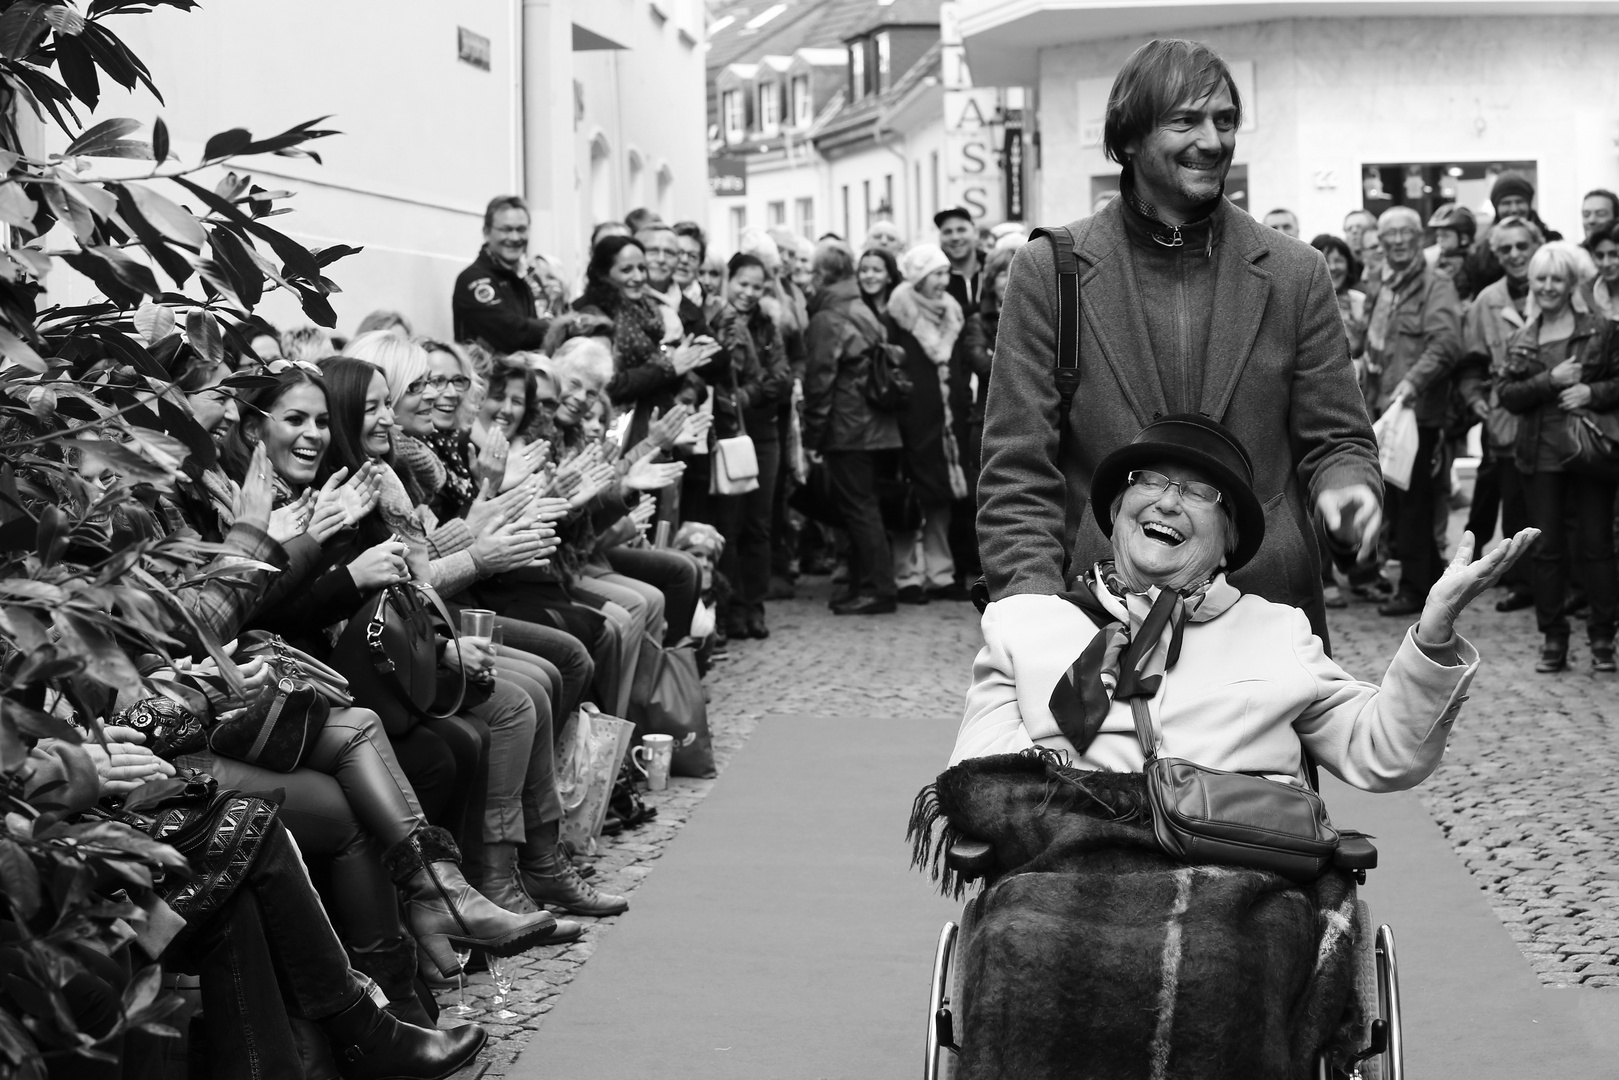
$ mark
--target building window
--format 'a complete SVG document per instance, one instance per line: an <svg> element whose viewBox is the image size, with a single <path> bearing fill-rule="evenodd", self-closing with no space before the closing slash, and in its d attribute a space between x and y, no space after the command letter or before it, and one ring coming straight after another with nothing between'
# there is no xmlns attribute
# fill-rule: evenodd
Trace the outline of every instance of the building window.
<svg viewBox="0 0 1619 1080"><path fill-rule="evenodd" d="M862 181L864 216L864 228L869 231L873 220L873 208L871 196L871 180Z"/></svg>
<svg viewBox="0 0 1619 1080"><path fill-rule="evenodd" d="M895 219L894 200L894 186L892 174L886 174L884 178L884 193L882 202L879 208L879 215L891 221Z"/></svg>
<svg viewBox="0 0 1619 1080"><path fill-rule="evenodd" d="M589 186L590 197L589 202L592 223L613 220L613 182L611 164L611 148L605 136L598 133L590 143Z"/></svg>
<svg viewBox="0 0 1619 1080"><path fill-rule="evenodd" d="M890 85L891 65L891 47L890 36L886 31L875 36L876 64L876 93L886 92Z"/></svg>
<svg viewBox="0 0 1619 1080"><path fill-rule="evenodd" d="M914 181L911 198L912 200L911 227L913 235L920 235L922 218L922 166L919 160L914 163Z"/></svg>
<svg viewBox="0 0 1619 1080"><path fill-rule="evenodd" d="M793 117L793 123L799 127L807 127L813 119L813 103L809 76L801 75L793 78L791 82L791 90Z"/></svg>
<svg viewBox="0 0 1619 1080"><path fill-rule="evenodd" d="M844 184L841 188L842 216L842 235L845 240L849 240L851 236L850 195L849 185Z"/></svg>
<svg viewBox="0 0 1619 1080"><path fill-rule="evenodd" d="M795 202L796 232L800 235L806 237L813 237L814 233L813 198L798 198Z"/></svg>
<svg viewBox="0 0 1619 1080"><path fill-rule="evenodd" d="M740 249L742 235L747 226L747 210L745 206L732 206L729 211L729 216L731 247Z"/></svg>
<svg viewBox="0 0 1619 1080"><path fill-rule="evenodd" d="M744 101L740 90L727 90L722 95L722 111L724 139L727 144L734 144L742 141L745 133Z"/></svg>
<svg viewBox="0 0 1619 1080"><path fill-rule="evenodd" d="M767 227L783 226L786 221L786 200L778 200L767 203Z"/></svg>
<svg viewBox="0 0 1619 1080"><path fill-rule="evenodd" d="M778 128L780 119L779 106L779 85L773 81L761 83L758 89L758 105L761 130L765 133L775 133Z"/></svg>
<svg viewBox="0 0 1619 1080"><path fill-rule="evenodd" d="M940 159L938 151L933 151L930 155L931 185L931 212L936 215L940 208L941 199L940 182Z"/></svg>
<svg viewBox="0 0 1619 1080"><path fill-rule="evenodd" d="M856 41L849 45L851 89L851 99L858 101L866 95L866 81L867 77L865 47L865 41Z"/></svg>

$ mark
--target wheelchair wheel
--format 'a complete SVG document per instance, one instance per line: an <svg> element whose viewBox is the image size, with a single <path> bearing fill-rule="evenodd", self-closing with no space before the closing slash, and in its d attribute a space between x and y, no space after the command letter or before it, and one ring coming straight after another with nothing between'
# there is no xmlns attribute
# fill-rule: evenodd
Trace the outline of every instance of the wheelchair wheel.
<svg viewBox="0 0 1619 1080"><path fill-rule="evenodd" d="M1357 999L1369 1005L1376 1025L1372 1032L1373 1045L1382 1046L1377 1052L1357 1062L1353 1070L1346 1073L1328 1067L1325 1054L1318 1059L1317 1077L1321 1080L1403 1080L1403 1042L1398 981L1393 932L1388 926L1374 924L1368 906L1362 901L1356 901L1356 940L1364 944L1357 951L1354 992Z"/></svg>
<svg viewBox="0 0 1619 1080"><path fill-rule="evenodd" d="M972 903L964 909L960 925L948 921L942 929L936 950L930 994L924 1075L925 1080L953 1080L957 1073L957 1057L962 1036L961 1009L963 980L962 965L957 962L964 956L964 945L971 927Z"/></svg>

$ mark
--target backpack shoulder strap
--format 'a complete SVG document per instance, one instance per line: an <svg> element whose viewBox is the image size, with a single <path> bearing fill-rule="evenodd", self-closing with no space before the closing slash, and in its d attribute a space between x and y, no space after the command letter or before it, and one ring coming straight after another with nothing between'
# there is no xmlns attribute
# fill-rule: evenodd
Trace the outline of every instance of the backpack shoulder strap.
<svg viewBox="0 0 1619 1080"><path fill-rule="evenodd" d="M1061 469L1069 447L1069 413L1080 382L1079 348L1080 344L1080 262L1074 250L1074 236L1070 226L1035 229L1030 235L1030 241L1045 236L1052 244L1058 274L1057 353L1053 376L1059 395L1057 468ZM1065 551L1063 573L1065 583L1070 571L1071 551Z"/></svg>

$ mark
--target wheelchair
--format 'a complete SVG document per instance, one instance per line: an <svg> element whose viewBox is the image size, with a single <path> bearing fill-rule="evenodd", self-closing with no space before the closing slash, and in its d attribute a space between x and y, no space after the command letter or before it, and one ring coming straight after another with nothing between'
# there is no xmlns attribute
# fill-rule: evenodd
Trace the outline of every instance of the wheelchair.
<svg viewBox="0 0 1619 1080"><path fill-rule="evenodd" d="M1369 1039L1347 1073L1329 1066L1325 1052L1316 1054L1316 1080L1403 1080L1403 1040L1398 973L1394 934L1387 924L1374 926L1368 905L1356 899L1356 937L1363 944L1356 962L1355 993L1363 1003L1375 1003L1375 1015L1369 1025ZM925 1080L954 1080L957 1060L964 1042L973 1036L955 1021L969 988L964 986L960 966L954 962L971 933L975 901L968 901L959 923L946 922L939 936L932 970L926 1039ZM984 878L995 865L991 845L977 840L959 839L945 851L944 862L964 883ZM1368 839L1357 834L1346 834L1334 866L1351 873L1358 884L1364 884L1366 871L1377 866L1377 851Z"/></svg>

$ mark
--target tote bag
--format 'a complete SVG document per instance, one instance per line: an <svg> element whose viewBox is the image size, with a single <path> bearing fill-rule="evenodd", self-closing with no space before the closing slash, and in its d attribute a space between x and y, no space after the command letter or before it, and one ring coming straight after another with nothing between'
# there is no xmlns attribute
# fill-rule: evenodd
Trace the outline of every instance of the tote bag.
<svg viewBox="0 0 1619 1080"><path fill-rule="evenodd" d="M688 641L666 649L649 637L643 637L639 662L631 695L629 719L635 724L638 735L665 734L675 739L670 775L698 778L710 778L716 775L705 696L698 672L695 651Z"/></svg>

